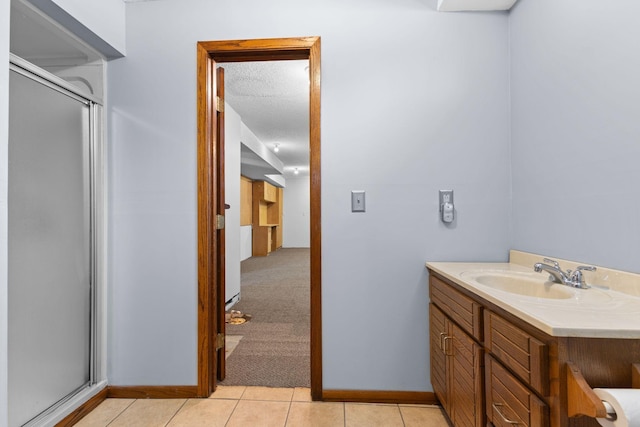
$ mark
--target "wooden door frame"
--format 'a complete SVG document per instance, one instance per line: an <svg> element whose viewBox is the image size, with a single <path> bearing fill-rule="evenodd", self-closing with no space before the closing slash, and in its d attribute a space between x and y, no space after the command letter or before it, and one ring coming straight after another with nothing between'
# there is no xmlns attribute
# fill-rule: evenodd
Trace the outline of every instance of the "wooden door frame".
<svg viewBox="0 0 640 427"><path fill-rule="evenodd" d="M313 400L322 400L321 271L321 190L320 143L320 36L297 38L213 41L197 42L197 158L198 202L198 316L197 363L197 394L202 397L208 397L215 388L216 351L215 346L217 289L216 270L217 247L221 244L216 235L214 219L218 208L216 198L216 170L223 161L216 149L215 108L215 63L281 60L309 60L310 86L310 113L309 117L310 137L310 330L311 395Z"/></svg>

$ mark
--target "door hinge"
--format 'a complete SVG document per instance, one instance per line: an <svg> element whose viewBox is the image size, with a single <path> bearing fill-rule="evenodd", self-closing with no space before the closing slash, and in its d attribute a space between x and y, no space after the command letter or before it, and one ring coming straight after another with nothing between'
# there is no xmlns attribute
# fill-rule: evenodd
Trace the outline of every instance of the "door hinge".
<svg viewBox="0 0 640 427"><path fill-rule="evenodd" d="M224 112L224 101L218 96L216 96L216 111L222 113Z"/></svg>
<svg viewBox="0 0 640 427"><path fill-rule="evenodd" d="M220 333L216 335L216 351L221 349L224 348L225 344L225 335Z"/></svg>
<svg viewBox="0 0 640 427"><path fill-rule="evenodd" d="M223 215L217 214L216 217L216 226L215 224L216 230L223 230L225 227L225 216Z"/></svg>

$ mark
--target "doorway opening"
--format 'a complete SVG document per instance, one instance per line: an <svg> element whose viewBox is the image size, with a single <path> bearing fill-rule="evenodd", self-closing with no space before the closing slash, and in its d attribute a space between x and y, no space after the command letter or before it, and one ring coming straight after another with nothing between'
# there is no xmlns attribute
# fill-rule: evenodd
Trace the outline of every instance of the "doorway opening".
<svg viewBox="0 0 640 427"><path fill-rule="evenodd" d="M321 293L320 157L320 37L199 42L198 49L198 253L198 395L205 397L213 393L217 381L224 377L224 337L220 346L220 333L224 333L225 304L224 291L224 230L220 226L220 217L224 217L224 146L220 136L224 126L220 121L219 95L224 95L223 78L216 71L217 65L227 62L237 62L305 59L309 61L309 140L310 202L310 377L312 398L319 401L322 397Z"/></svg>
<svg viewBox="0 0 640 427"><path fill-rule="evenodd" d="M225 212L225 284L226 316L225 339L225 377L221 386L310 387L310 373L309 258L310 254L309 227L310 192L309 169L309 60L282 61L234 62L218 64L224 70L225 162L225 202L229 207Z"/></svg>

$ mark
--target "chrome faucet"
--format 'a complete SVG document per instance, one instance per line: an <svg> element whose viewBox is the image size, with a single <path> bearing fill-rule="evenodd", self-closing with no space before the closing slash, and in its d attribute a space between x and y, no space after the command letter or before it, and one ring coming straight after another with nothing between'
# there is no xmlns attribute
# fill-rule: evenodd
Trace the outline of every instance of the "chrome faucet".
<svg viewBox="0 0 640 427"><path fill-rule="evenodd" d="M577 288L586 289L590 287L584 280L583 271L596 271L596 267L592 266L578 266L575 271L567 270L566 272L561 269L559 263L556 261L548 258L544 258L543 261L554 265L552 265L541 263L534 264L534 271L538 272L547 271L550 275L549 280L553 282Z"/></svg>

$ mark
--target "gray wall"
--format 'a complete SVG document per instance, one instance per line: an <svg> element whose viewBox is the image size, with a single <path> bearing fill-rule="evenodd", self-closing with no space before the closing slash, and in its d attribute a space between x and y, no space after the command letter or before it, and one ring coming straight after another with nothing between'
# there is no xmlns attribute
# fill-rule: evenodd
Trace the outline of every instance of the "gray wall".
<svg viewBox="0 0 640 427"><path fill-rule="evenodd" d="M0 0L0 51L2 67L0 67L0 425L8 424L8 402L7 389L8 363L7 359L8 349L8 246L8 113L9 71L8 67L9 57L9 34L10 12L10 0Z"/></svg>
<svg viewBox="0 0 640 427"><path fill-rule="evenodd" d="M125 55L125 8L122 0L99 0L99 7L95 7L95 3L82 0L28 0L33 3L48 7L48 3L52 2L54 3L93 32L102 40L110 44L112 48Z"/></svg>
<svg viewBox="0 0 640 427"><path fill-rule="evenodd" d="M196 254L196 41L321 35L322 39L322 223L323 349L324 387L328 389L431 390L428 369L428 303L426 260L468 260L505 261L509 247L510 196L509 171L508 19L506 13L448 14L435 12L435 0L369 0L305 2L247 0L239 3L192 0L127 3L127 57L109 63L111 202L111 330L109 378L113 385L165 384L196 384L197 259ZM437 192L441 188L454 188L458 221L449 228L439 222ZM367 213L350 213L350 190L367 190Z"/></svg>
<svg viewBox="0 0 640 427"><path fill-rule="evenodd" d="M225 281L226 289L225 300L228 300L240 292L241 284L241 242L240 219L240 206L241 192L240 188L241 164L241 118L238 114L230 105L225 103L225 202L231 206L225 212Z"/></svg>
<svg viewBox="0 0 640 427"><path fill-rule="evenodd" d="M510 14L513 201L513 248L631 271L640 272L640 114L640 56L638 52L640 3L630 0L620 0L614 3L592 0L520 0Z"/></svg>
<svg viewBox="0 0 640 427"><path fill-rule="evenodd" d="M283 0L263 4L257 0L237 4L192 0L128 3L127 57L109 64L110 197L109 378L111 384L196 384L196 193L195 42L201 40L322 35L322 86L324 382L326 388L429 390L425 260L504 260L509 247L638 271L639 230L638 173L638 111L640 63L635 45L640 30L633 24L640 8L635 1L619 0L614 7L596 0L520 0L509 17L500 13L434 13L435 0L325 2L293 5ZM0 241L0 327L0 425L6 418L6 287L6 175L8 70L0 68ZM449 228L438 222L436 197L440 187L456 190L457 223ZM9 43L8 21L9 0L0 0L0 50L6 58ZM366 189L368 212L358 215L349 213L349 191Z"/></svg>
<svg viewBox="0 0 640 427"><path fill-rule="evenodd" d="M287 177L286 182L286 186L283 191L284 202L283 205L283 247L294 248L310 248L310 175L296 177Z"/></svg>

